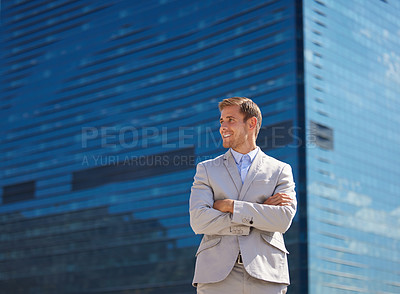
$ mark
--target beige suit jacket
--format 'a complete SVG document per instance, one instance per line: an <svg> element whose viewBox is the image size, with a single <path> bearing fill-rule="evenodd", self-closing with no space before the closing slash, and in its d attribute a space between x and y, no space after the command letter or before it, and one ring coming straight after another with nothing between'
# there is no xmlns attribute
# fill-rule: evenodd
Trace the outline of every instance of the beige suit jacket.
<svg viewBox="0 0 400 294"><path fill-rule="evenodd" d="M283 235L290 226L296 211L295 185L293 179L291 167L287 164L268 156L260 150L254 159L243 184L240 177L238 169L230 150L224 154L214 159L198 163L190 198L190 224L196 234L204 234L196 255L197 257L193 284L219 282L226 278L232 269L237 259L238 253L241 252L245 269L252 277L271 282L289 284L289 276L287 258L288 251L285 247ZM261 204L269 197L279 192L286 193L293 198L292 204L287 206L274 206ZM215 200L230 199L235 200L233 214L221 212L212 208Z"/></svg>

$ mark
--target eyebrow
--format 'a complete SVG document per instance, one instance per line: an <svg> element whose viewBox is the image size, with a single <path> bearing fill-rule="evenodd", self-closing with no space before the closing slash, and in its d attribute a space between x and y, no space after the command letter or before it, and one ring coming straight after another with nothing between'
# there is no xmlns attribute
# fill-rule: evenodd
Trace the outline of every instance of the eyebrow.
<svg viewBox="0 0 400 294"><path fill-rule="evenodd" d="M228 116L225 118L231 118L236 119L234 116ZM221 117L220 120L221 121L224 119Z"/></svg>

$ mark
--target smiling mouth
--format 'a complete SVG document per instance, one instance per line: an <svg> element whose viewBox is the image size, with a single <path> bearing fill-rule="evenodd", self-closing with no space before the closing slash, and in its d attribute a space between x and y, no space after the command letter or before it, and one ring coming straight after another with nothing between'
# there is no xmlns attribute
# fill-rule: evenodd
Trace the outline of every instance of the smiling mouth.
<svg viewBox="0 0 400 294"><path fill-rule="evenodd" d="M227 134L223 135L224 138L226 138L231 136L231 134Z"/></svg>

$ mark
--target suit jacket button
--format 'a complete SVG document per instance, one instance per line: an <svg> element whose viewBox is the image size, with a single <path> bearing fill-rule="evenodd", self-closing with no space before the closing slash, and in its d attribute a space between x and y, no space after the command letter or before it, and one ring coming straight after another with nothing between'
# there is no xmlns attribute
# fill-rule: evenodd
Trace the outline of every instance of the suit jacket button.
<svg viewBox="0 0 400 294"><path fill-rule="evenodd" d="M248 223L253 224L253 220L252 220Z"/></svg>

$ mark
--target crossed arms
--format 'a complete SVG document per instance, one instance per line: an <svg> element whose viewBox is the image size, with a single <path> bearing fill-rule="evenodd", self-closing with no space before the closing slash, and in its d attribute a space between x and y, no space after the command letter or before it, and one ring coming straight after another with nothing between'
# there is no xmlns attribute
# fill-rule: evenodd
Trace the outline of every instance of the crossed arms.
<svg viewBox="0 0 400 294"><path fill-rule="evenodd" d="M229 227L241 225L254 227L260 230L272 232L279 232L284 233L290 226L296 210L296 203L292 173L290 166L286 164L281 170L275 190L275 194L269 198L262 204L230 199L226 199L214 201L214 193L208 179L206 168L202 163L198 164L194 182L192 187L190 199L190 221L192 228L196 234L211 234L223 235Z"/></svg>
<svg viewBox="0 0 400 294"><path fill-rule="evenodd" d="M277 193L272 196L268 198L267 199L263 204L266 205L270 205L281 206L290 205L293 200L290 196L284 193ZM230 199L225 199L221 200L214 201L213 208L222 212L228 212L232 214L233 214L234 208L234 200Z"/></svg>

